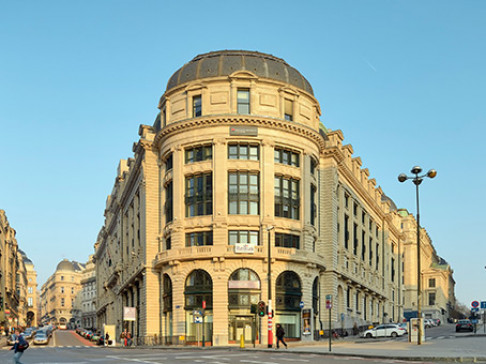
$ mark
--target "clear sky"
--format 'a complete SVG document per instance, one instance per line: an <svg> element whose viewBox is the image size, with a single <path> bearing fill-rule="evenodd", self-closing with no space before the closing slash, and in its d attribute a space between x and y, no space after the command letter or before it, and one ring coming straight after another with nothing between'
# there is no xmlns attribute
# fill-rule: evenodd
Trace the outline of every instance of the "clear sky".
<svg viewBox="0 0 486 364"><path fill-rule="evenodd" d="M281 57L298 70L311 82L323 113L321 120L330 129L341 129L371 175L397 205L415 213L415 191L412 182L399 184L397 174L409 171L415 165L439 170L436 179L425 181L421 187L421 217L438 253L453 266L458 300L468 305L473 299L486 300L486 247L484 243L485 169L483 145L486 133L486 1L359 0L319 1L230 1L94 0L72 1L5 0L0 3L0 209L4 209L21 247L33 261L38 272L39 287L53 272L62 258L86 262L102 224L105 201L114 184L118 161L132 156L132 144L137 140L139 124L152 124L158 111L157 104L170 76L180 67L198 54L221 49L255 50Z"/></svg>

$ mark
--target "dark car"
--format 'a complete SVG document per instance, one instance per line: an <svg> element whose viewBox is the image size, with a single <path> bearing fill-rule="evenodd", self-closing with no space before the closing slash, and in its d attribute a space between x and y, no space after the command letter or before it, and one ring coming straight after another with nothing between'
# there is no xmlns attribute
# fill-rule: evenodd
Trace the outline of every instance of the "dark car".
<svg viewBox="0 0 486 364"><path fill-rule="evenodd" d="M470 320L466 319L462 319L464 320L459 320L456 325L456 332L463 331L468 331L473 332L474 328L473 329L473 325Z"/></svg>

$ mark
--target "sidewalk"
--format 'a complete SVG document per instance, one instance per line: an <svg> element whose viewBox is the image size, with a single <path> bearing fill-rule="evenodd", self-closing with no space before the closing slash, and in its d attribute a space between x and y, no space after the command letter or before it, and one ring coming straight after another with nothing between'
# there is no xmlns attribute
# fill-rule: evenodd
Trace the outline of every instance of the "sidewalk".
<svg viewBox="0 0 486 364"><path fill-rule="evenodd" d="M329 351L329 345L328 341L321 341L313 343L289 343L289 349L279 349L279 351L298 353L316 353L324 355L355 356L373 358L383 358L399 360L424 361L450 361L473 362L486 362L486 335L476 335L467 337L444 339L429 340L420 345L392 339L388 340L371 340L355 338L351 340L336 340L332 342L331 351ZM262 350L264 351L276 349L261 349L257 348L249 350Z"/></svg>

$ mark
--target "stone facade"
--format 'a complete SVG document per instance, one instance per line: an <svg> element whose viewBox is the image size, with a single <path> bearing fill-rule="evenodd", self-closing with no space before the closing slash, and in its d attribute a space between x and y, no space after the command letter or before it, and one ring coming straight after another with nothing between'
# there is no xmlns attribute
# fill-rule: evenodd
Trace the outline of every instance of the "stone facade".
<svg viewBox="0 0 486 364"><path fill-rule="evenodd" d="M118 336L123 329L131 331L137 343L194 343L203 339L213 345L239 343L240 335L266 344L268 328L267 317L259 318L251 311L252 304L271 301L277 323L283 324L289 339L309 340L329 326L325 297L332 297L332 328L345 330L380 322L398 321L403 318L402 247L404 237L400 229L400 217L394 204L376 184L349 145L343 145L343 132L327 130L319 121L321 110L310 85L301 74L281 59L257 52L221 51L197 56L171 77L159 104L160 113L152 126L140 125L138 142L133 145L134 157L120 162L113 189L106 202L105 221L95 245L98 326L115 324Z"/></svg>
<svg viewBox="0 0 486 364"><path fill-rule="evenodd" d="M78 293L82 288L81 279L86 265L65 259L57 265L56 270L47 280L43 285L41 289L41 320L43 324L50 324L56 326L62 325L71 326L76 322L76 310L72 311L75 306L75 299Z"/></svg>
<svg viewBox="0 0 486 364"><path fill-rule="evenodd" d="M36 273L31 260L27 258L26 254L20 249L16 239L16 231L10 226L4 210L0 210L0 326L7 328L18 326L24 327L34 323L36 315L36 311L33 307L29 306L30 298L32 298L30 291L35 291L36 284Z"/></svg>
<svg viewBox="0 0 486 364"><path fill-rule="evenodd" d="M456 307L455 294L455 282L453 278L453 271L449 264L437 254L430 237L426 230L422 228L420 233L421 263L422 310L424 317L429 318L439 319L443 322L449 317L452 310ZM413 215L404 209L400 209L399 213L401 217L401 225L404 236L403 251L404 269L406 273L404 277L405 299L404 304L405 316L416 316L417 305L417 223Z"/></svg>
<svg viewBox="0 0 486 364"><path fill-rule="evenodd" d="M81 305L80 306L81 317L78 325L83 328L97 330L96 305L96 275L95 264L93 260L93 255L91 255L86 264L86 268L83 272L81 282L82 288L79 293Z"/></svg>

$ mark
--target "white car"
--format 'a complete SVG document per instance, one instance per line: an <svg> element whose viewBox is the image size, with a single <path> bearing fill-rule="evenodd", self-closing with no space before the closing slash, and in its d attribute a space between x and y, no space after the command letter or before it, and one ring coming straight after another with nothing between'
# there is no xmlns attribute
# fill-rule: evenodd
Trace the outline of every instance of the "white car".
<svg viewBox="0 0 486 364"><path fill-rule="evenodd" d="M366 338L387 337L396 337L405 335L407 331L396 324L383 324L375 327L376 328L370 329L365 331L362 336Z"/></svg>

